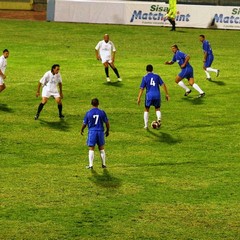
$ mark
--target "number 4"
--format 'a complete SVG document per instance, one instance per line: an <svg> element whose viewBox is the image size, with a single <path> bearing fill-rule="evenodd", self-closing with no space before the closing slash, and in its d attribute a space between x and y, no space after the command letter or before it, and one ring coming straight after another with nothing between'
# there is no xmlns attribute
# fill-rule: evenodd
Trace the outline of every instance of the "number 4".
<svg viewBox="0 0 240 240"><path fill-rule="evenodd" d="M151 86L155 86L155 82L152 77L150 83Z"/></svg>

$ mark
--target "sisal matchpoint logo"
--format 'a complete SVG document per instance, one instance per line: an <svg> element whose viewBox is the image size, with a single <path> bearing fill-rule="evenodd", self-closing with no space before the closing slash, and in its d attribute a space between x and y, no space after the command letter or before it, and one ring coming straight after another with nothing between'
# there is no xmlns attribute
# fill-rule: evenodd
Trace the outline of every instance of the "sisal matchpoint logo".
<svg viewBox="0 0 240 240"><path fill-rule="evenodd" d="M233 8L231 14L231 16L227 16L223 14L217 14L217 12L214 16L215 23L233 24L240 24L240 8Z"/></svg>
<svg viewBox="0 0 240 240"><path fill-rule="evenodd" d="M165 21L165 16L168 10L168 7L164 7L159 5L151 5L149 11L150 12L145 12L142 10L134 10L131 17L130 21L131 23L137 20L157 21ZM178 14L175 19L176 21L189 22L190 20L191 15L189 14Z"/></svg>

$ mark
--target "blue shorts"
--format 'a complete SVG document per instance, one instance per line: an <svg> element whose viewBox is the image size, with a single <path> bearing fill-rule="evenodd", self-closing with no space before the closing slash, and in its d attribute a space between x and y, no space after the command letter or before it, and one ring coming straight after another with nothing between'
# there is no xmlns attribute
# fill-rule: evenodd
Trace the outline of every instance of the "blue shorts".
<svg viewBox="0 0 240 240"><path fill-rule="evenodd" d="M89 131L88 134L87 145L90 147L92 147L96 145L96 144L100 147L104 145L105 144L104 135L104 131Z"/></svg>
<svg viewBox="0 0 240 240"><path fill-rule="evenodd" d="M193 73L193 69L190 65L190 67L186 67L182 69L182 71L177 75L183 79L184 78L185 78L189 80L189 79L194 77Z"/></svg>
<svg viewBox="0 0 240 240"><path fill-rule="evenodd" d="M150 108L150 106L154 106L156 108L160 108L161 104L160 99L155 99L149 100L145 99L145 108Z"/></svg>
<svg viewBox="0 0 240 240"><path fill-rule="evenodd" d="M205 63L204 64L205 69L206 68L211 67L212 63L214 59L214 56L212 55L208 55Z"/></svg>

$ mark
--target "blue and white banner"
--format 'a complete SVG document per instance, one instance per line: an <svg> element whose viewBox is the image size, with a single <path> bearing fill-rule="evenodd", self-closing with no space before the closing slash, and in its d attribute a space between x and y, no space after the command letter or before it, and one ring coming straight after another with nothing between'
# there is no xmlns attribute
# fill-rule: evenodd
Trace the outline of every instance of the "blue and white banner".
<svg viewBox="0 0 240 240"><path fill-rule="evenodd" d="M97 0L93 1L81 0L48 0L48 2L55 1L55 6L54 13L48 13L48 16L54 16L54 21L69 22L103 23L110 24L142 25L153 26L170 26L170 23L163 17L166 15L168 8L168 4L163 3L149 2L114 1L109 1ZM177 27L206 28L231 29L240 29L240 6L238 7L191 5L183 5L177 4L177 10L176 21Z"/></svg>

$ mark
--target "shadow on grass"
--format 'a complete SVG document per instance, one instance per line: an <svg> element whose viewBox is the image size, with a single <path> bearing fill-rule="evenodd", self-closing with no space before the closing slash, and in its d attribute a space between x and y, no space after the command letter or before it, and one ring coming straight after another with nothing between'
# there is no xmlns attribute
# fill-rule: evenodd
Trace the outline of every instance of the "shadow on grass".
<svg viewBox="0 0 240 240"><path fill-rule="evenodd" d="M188 102L194 105L199 105L203 104L205 96L200 98L196 97L191 97L187 96L189 97L185 97L181 99L184 100L186 102Z"/></svg>
<svg viewBox="0 0 240 240"><path fill-rule="evenodd" d="M41 125L47 126L47 127L58 130L63 131L69 131L69 127L70 128L68 123L66 121L62 120L51 122L46 121L41 119L37 120L40 121Z"/></svg>
<svg viewBox="0 0 240 240"><path fill-rule="evenodd" d="M94 169L91 170L92 174L92 177L88 178L92 181L97 185L102 187L109 188L119 188L121 185L121 180L117 178L112 176L107 169L103 169L103 174L101 175L97 173Z"/></svg>
<svg viewBox="0 0 240 240"><path fill-rule="evenodd" d="M227 84L225 82L221 81L217 80L219 81L213 80L207 80L210 82L220 86L224 86Z"/></svg>
<svg viewBox="0 0 240 240"><path fill-rule="evenodd" d="M161 131L161 127L159 130L153 130L155 131L148 130L149 133L154 136L158 139L158 141L166 143L171 145L174 144L180 143L182 141L179 139L174 138L169 134Z"/></svg>
<svg viewBox="0 0 240 240"><path fill-rule="evenodd" d="M14 111L10 108L9 108L7 104L0 104L0 111L2 111L11 113Z"/></svg>
<svg viewBox="0 0 240 240"><path fill-rule="evenodd" d="M104 82L103 84L107 86L119 87L123 87L123 86L122 82L116 81L112 82Z"/></svg>

